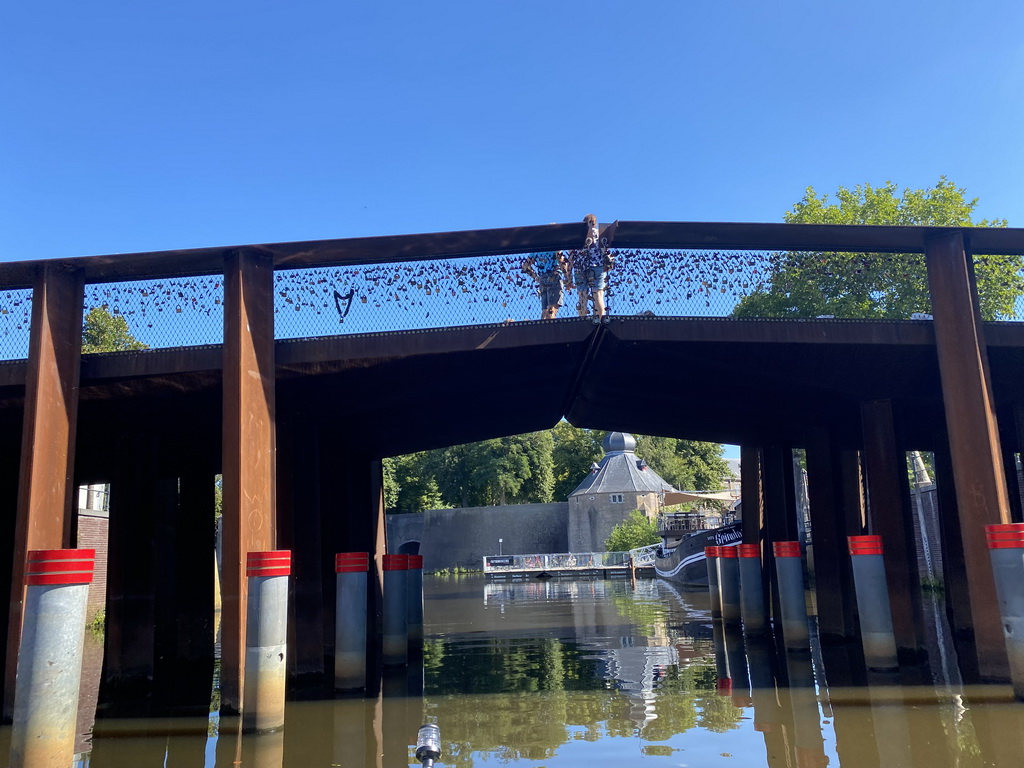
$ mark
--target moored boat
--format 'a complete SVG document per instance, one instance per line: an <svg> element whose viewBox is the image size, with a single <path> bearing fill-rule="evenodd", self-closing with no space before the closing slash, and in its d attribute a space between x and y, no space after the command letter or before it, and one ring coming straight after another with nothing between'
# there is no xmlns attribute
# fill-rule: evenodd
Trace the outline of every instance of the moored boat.
<svg viewBox="0 0 1024 768"><path fill-rule="evenodd" d="M659 533L662 543L654 564L656 574L685 588L706 589L708 585L705 546L735 546L742 542L742 530L740 521L725 522L718 518L710 519L699 513L662 514L659 518Z"/></svg>

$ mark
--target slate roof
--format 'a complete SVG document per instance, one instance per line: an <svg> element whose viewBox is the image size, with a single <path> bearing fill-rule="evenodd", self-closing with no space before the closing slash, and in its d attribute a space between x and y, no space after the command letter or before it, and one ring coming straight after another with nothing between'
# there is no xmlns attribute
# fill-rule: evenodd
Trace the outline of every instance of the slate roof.
<svg viewBox="0 0 1024 768"><path fill-rule="evenodd" d="M644 493L676 490L634 453L636 442L632 435L626 433L612 432L604 440L605 455L596 470L592 470L574 491L570 494L570 498L580 494L609 493Z"/></svg>

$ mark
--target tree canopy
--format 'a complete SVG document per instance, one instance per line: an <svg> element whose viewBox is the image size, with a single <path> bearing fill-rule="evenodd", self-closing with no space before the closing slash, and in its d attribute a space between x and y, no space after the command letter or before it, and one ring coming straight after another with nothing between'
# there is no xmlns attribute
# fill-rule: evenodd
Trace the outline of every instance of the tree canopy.
<svg viewBox="0 0 1024 768"><path fill-rule="evenodd" d="M627 518L613 528L605 542L606 550L612 552L621 552L654 544L660 541L656 521L651 519L642 510L633 510Z"/></svg>
<svg viewBox="0 0 1024 768"><path fill-rule="evenodd" d="M130 331L128 323L122 315L111 313L101 306L97 306L90 309L85 315L82 334L82 354L101 352L122 351L148 349L148 345L135 338Z"/></svg>
<svg viewBox="0 0 1024 768"><path fill-rule="evenodd" d="M488 440L385 459L385 505L391 512L419 512L429 509L527 503L543 503L565 500L603 455L602 442L607 432L581 429L562 421L554 429ZM637 454L670 483L681 489L718 490L728 470L720 444L671 438L638 436Z"/></svg>
<svg viewBox="0 0 1024 768"><path fill-rule="evenodd" d="M766 287L742 298L732 314L742 317L812 317L827 315L844 318L877 318L908 319L914 313L931 313L924 254L852 253L804 253L789 252L772 257ZM957 226L1007 227L1006 219L972 220L978 200L965 198L965 190L942 176L932 189L899 189L890 181L877 188L869 184L838 188L833 200L809 187L801 200L783 217L787 223L826 224ZM1014 316L1016 300L1024 293L1024 259L1020 256L983 256L974 260L982 317L990 320Z"/></svg>

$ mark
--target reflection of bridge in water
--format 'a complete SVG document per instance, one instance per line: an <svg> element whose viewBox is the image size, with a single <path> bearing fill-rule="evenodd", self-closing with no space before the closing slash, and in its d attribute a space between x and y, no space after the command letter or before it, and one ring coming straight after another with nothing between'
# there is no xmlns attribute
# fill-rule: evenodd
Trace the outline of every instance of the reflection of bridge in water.
<svg viewBox="0 0 1024 768"><path fill-rule="evenodd" d="M0 537L0 589L8 589L5 700L9 714L21 617L26 552L75 545L72 488L81 483L111 484L104 699L183 706L208 703L213 661L214 474L223 473L224 547L222 700L227 708L238 707L244 628L245 552L278 548L293 550L294 608L291 674L294 685L330 686L334 614L334 551L384 551L381 463L386 456L551 427L564 417L576 425L741 444L744 500L745 542L796 539L791 450L805 447L814 533L819 623L825 636L853 639L857 631L844 537L869 530L886 538L888 576L900 648L922 649L921 614L904 451L935 451L948 606L957 636L977 639L969 654L984 677L1005 675L1006 659L982 525L1021 518L1020 496L1006 480L1024 441L1024 323L979 323L971 277L973 261L1024 252L1024 231L619 222L608 318L521 322L540 313L530 286L517 270L523 253L579 246L582 224L0 264L0 336L8 362L0 365L0 422L10 437L0 448L0 494L7 534ZM826 272L835 253L860 253L865 264L906 254L927 272L933 321L724 317L786 257ZM123 318L150 351L79 355L83 309L98 305ZM371 594L379 611L379 580Z"/></svg>

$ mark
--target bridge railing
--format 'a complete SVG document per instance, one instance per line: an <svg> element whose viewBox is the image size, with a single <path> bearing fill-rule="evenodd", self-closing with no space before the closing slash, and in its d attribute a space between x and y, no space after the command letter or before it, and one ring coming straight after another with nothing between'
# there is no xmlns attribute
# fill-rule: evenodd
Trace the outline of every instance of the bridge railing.
<svg viewBox="0 0 1024 768"><path fill-rule="evenodd" d="M483 556L483 573L520 572L540 572L552 570L562 571L628 568L630 561L630 552L588 552L584 553L557 553L498 555Z"/></svg>
<svg viewBox="0 0 1024 768"><path fill-rule="evenodd" d="M931 314L924 251L926 228L621 222L609 245L614 264L607 274L606 304L612 316L909 319ZM572 259L582 234L581 224L516 229L252 246L274 260L275 337L282 339L532 321L541 317L536 282L522 268L532 252L560 249ZM124 332L148 348L216 344L223 340L223 266L228 253L238 248L82 258L86 282L82 320L97 306L116 319ZM1024 231L977 228L970 233L984 318L1002 320L1024 320ZM0 360L27 356L33 262L0 264ZM559 317L576 317L579 291L566 287Z"/></svg>

